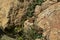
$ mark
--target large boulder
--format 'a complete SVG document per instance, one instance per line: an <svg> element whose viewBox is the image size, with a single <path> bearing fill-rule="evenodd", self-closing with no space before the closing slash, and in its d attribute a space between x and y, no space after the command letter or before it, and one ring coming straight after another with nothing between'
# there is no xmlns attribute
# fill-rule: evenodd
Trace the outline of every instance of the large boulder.
<svg viewBox="0 0 60 40"><path fill-rule="evenodd" d="M44 35L47 39L48 40L60 40L60 35L59 37L60 33L59 35L60 31L59 33L60 29L60 20L59 22L60 18L60 2L56 3L52 5L51 5L40 13L39 14L38 16L37 14L36 22L34 23L38 24L36 25L44 29L44 30L43 37ZM47 4L48 4L48 3L47 2ZM55 34L56 34L56 35L55 36Z"/></svg>

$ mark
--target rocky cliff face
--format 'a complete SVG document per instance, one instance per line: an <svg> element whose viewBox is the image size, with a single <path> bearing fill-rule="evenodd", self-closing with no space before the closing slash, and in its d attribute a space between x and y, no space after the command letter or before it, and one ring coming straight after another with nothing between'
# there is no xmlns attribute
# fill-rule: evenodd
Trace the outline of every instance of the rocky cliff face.
<svg viewBox="0 0 60 40"><path fill-rule="evenodd" d="M11 29L13 26L13 30L12 30L13 32L15 27L16 27L20 30L17 30L19 34L21 30L20 28L22 27L23 32L26 32L24 33L23 34L25 39L26 36L28 39L27 40L60 40L60 26L59 28L60 24L60 0L44 0L42 4L41 0L36 1L38 0L1 0L0 3L0 28L3 30L7 28L8 30L11 26ZM40 35L41 37L41 33L43 37L41 38L35 38L35 36L39 37ZM35 34L37 35L33 35L34 33L35 31L36 33ZM32 28L36 31L31 30L31 29ZM33 38L30 37L33 36ZM31 38L29 39L28 37L29 37ZM32 33L30 32L32 31ZM36 39L33 39L34 38Z"/></svg>
<svg viewBox="0 0 60 40"><path fill-rule="evenodd" d="M60 17L59 17L60 16L60 2L58 2L57 3L52 1L46 1L45 3L42 4L43 6L38 6L41 7L41 10L44 10L39 13L37 13L38 14L36 19L36 22L35 23L40 27L43 28L45 32L43 34L47 38L47 40L60 40L60 37L59 36L60 34L59 35L60 27L59 26L60 26L60 21L59 20L60 20ZM46 3L48 3L46 4ZM44 4L44 5L43 4ZM42 8L43 7L43 8ZM38 8L37 9L38 9Z"/></svg>
<svg viewBox="0 0 60 40"><path fill-rule="evenodd" d="M5 1L7 0L4 0L0 1L0 26L3 26L4 29L8 21L8 17L7 19L8 16L8 13L11 7L12 7L12 2L14 2L9 0Z"/></svg>
<svg viewBox="0 0 60 40"><path fill-rule="evenodd" d="M1 25L4 30L7 26L18 25L20 25L20 22L22 18L22 16L26 14L27 10L29 4L32 3L32 0L1 0L0 3L0 27Z"/></svg>

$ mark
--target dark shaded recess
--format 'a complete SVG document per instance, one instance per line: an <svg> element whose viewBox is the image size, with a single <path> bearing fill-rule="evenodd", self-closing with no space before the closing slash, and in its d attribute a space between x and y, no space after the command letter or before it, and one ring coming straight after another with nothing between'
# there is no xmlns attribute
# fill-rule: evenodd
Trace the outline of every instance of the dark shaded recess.
<svg viewBox="0 0 60 40"><path fill-rule="evenodd" d="M9 33L9 35L5 30L4 32L1 28L0 30L0 38L4 35L6 35L12 38L16 38L16 36ZM7 28L5 29L9 31ZM12 32L11 29L10 31Z"/></svg>
<svg viewBox="0 0 60 40"><path fill-rule="evenodd" d="M16 37L15 35L18 34L14 32L14 28L16 27L7 28L6 26L5 30L4 30L6 35L13 38L17 38Z"/></svg>
<svg viewBox="0 0 60 40"><path fill-rule="evenodd" d="M1 10L3 8L0 8L0 12Z"/></svg>
<svg viewBox="0 0 60 40"><path fill-rule="evenodd" d="M60 0L57 1L60 2Z"/></svg>
<svg viewBox="0 0 60 40"><path fill-rule="evenodd" d="M14 27L8 28L7 26L4 31L7 33L12 34L14 34L14 31L15 26L13 24Z"/></svg>
<svg viewBox="0 0 60 40"><path fill-rule="evenodd" d="M23 0L18 0L18 1L23 3L25 1Z"/></svg>
<svg viewBox="0 0 60 40"><path fill-rule="evenodd" d="M23 35L23 34L23 30L18 33L20 37L21 36Z"/></svg>
<svg viewBox="0 0 60 40"><path fill-rule="evenodd" d="M2 29L0 29L0 38L4 35L4 31L3 33Z"/></svg>
<svg viewBox="0 0 60 40"><path fill-rule="evenodd" d="M10 33L12 33L15 27L16 26L10 28L6 27L5 29L5 32Z"/></svg>
<svg viewBox="0 0 60 40"><path fill-rule="evenodd" d="M1 29L0 30L0 38L4 35L6 35L12 38L16 38L16 36L12 35L9 34Z"/></svg>

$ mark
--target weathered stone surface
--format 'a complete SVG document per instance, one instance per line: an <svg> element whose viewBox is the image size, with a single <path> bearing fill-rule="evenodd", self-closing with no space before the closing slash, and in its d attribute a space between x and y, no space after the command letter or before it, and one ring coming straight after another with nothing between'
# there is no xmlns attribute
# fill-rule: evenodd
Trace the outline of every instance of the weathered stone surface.
<svg viewBox="0 0 60 40"><path fill-rule="evenodd" d="M42 9L40 5L36 5L34 13L35 17L36 16L40 13Z"/></svg>
<svg viewBox="0 0 60 40"><path fill-rule="evenodd" d="M58 32L60 30L60 27L59 26L60 26L60 21L59 20L60 20L60 2L57 3L49 6L48 8L42 11L38 16L38 18L36 19L36 23L37 25L44 29L44 33L43 32L44 36L47 36L48 35L47 40L58 40L59 39L60 40L59 36L60 34L58 34ZM58 30L56 31L56 30ZM57 32L57 33L56 32ZM56 34L56 35L55 35Z"/></svg>
<svg viewBox="0 0 60 40"><path fill-rule="evenodd" d="M44 2L43 2L41 6L40 5L36 5L35 10L34 16L35 15L36 16L41 12L46 9L50 6L56 3L57 1L56 2L48 0Z"/></svg>
<svg viewBox="0 0 60 40"><path fill-rule="evenodd" d="M34 16L31 18L28 19L24 22L24 30L25 32L28 31L28 29L30 29L31 28L31 25L33 27L33 25L35 25L36 24L37 25L37 28L36 29L39 29L39 27L42 28L44 30L43 36L48 40L60 40L60 27L59 26L60 26L60 2L58 2L59 0L45 0L46 2L43 3L43 2L41 6L38 5L37 4L35 9ZM2 0L0 1L0 28L2 28L5 29L6 27L9 27L9 26L16 26L16 25L20 25L21 24L21 20L25 20L21 18L26 14L27 11L27 8L28 8L29 4L31 4L32 1L34 0ZM40 40L40 39L36 39L36 40ZM35 21L34 21L34 18L35 18ZM35 18L35 16L37 17ZM12 40L11 38L10 40ZM39 33L39 32L36 32ZM4 38L4 36L3 37ZM9 40L9 38L8 39ZM34 22L33 22L34 21ZM35 23L34 22L35 22ZM13 31L13 30L12 30Z"/></svg>
<svg viewBox="0 0 60 40"><path fill-rule="evenodd" d="M29 29L30 31L33 26L33 23L34 17L27 19L24 23L24 32L27 32Z"/></svg>
<svg viewBox="0 0 60 40"><path fill-rule="evenodd" d="M58 2L60 0L43 0L45 1L49 1Z"/></svg>
<svg viewBox="0 0 60 40"><path fill-rule="evenodd" d="M28 6L33 0L27 1L27 0L24 0L24 1L23 0L22 1L21 0L19 1L19 0L0 0L0 26L2 26L3 29L5 29L7 26L11 26L11 25L20 25L20 23L23 15L25 15L26 12L28 7ZM23 2L22 2L23 1Z"/></svg>
<svg viewBox="0 0 60 40"><path fill-rule="evenodd" d="M39 23L43 22L44 19L44 23L43 24L46 22L47 22L48 25L48 21L50 21L51 19L49 19L51 15L51 14L55 14L54 12L58 10L60 10L59 7L60 7L60 4L58 3L49 7L49 8L43 11L38 15L37 21L39 26ZM58 15L57 13L56 14ZM57 20L59 20L57 19ZM52 18L52 17L51 17ZM53 19L54 20L54 19ZM40 21L40 22L39 22ZM42 27L43 27L43 26Z"/></svg>
<svg viewBox="0 0 60 40"><path fill-rule="evenodd" d="M52 40L60 40L58 32L58 29L54 28L53 28L50 33L49 35L49 39Z"/></svg>
<svg viewBox="0 0 60 40"><path fill-rule="evenodd" d="M12 4L13 0L0 0L0 26L4 26L2 27L5 28L7 23L9 19L6 17L8 17L8 13L10 9L12 6Z"/></svg>
<svg viewBox="0 0 60 40"><path fill-rule="evenodd" d="M43 3L42 2L41 9L44 10L48 8L48 7L56 3L57 2L51 1L47 1Z"/></svg>

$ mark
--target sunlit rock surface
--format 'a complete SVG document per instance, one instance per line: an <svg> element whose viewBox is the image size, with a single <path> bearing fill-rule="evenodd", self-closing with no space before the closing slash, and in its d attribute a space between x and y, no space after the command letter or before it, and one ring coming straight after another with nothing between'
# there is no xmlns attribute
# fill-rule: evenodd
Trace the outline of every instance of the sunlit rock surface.
<svg viewBox="0 0 60 40"><path fill-rule="evenodd" d="M23 14L24 16L27 11L28 5L33 1L31 0L29 1L27 0L28 1L24 0L20 1L22 0L0 0L0 26L3 26L1 28L5 29L7 26L18 25L22 24L20 22L22 18Z"/></svg>
<svg viewBox="0 0 60 40"><path fill-rule="evenodd" d="M5 29L7 27L12 27L10 26L17 27L15 26L20 25L18 27L22 24L21 21L24 20L24 22L23 23L24 27L23 27L25 32L28 31L28 28L29 30L31 25L33 28L33 25L36 26L38 27L35 29L39 29L39 27L43 29L44 30L43 35L44 38L43 39L44 40L60 40L60 1L59 3L60 0L46 0L40 5L36 5L35 8L33 17L29 18L25 20L24 19L27 11L29 10L27 10L29 5L30 4L31 4L33 0L0 0L0 27L1 29ZM3 38L7 37L8 39L9 40L9 38L9 36L8 38L5 34L2 38L2 40L3 40ZM42 40L42 39L35 39L38 40ZM12 39L10 39L10 40L14 40ZM23 19L23 17L24 17L24 18ZM33 20L34 20L34 21L33 22ZM13 30L12 29L12 31L13 31Z"/></svg>
<svg viewBox="0 0 60 40"><path fill-rule="evenodd" d="M4 26L2 27L5 28L7 23L9 19L6 17L8 17L8 13L10 9L12 6L12 4L13 0L0 0L0 26Z"/></svg>
<svg viewBox="0 0 60 40"><path fill-rule="evenodd" d="M37 17L39 18L36 19L37 25L44 29L45 32L43 33L45 37L46 36L48 35L47 40L60 40L59 36L60 34L58 34L58 31L60 31L60 20L59 22L60 18L60 2L56 3L52 5L50 5L47 9L43 10ZM56 30L57 30L57 31L56 32ZM55 36L55 34L56 34L56 35Z"/></svg>

